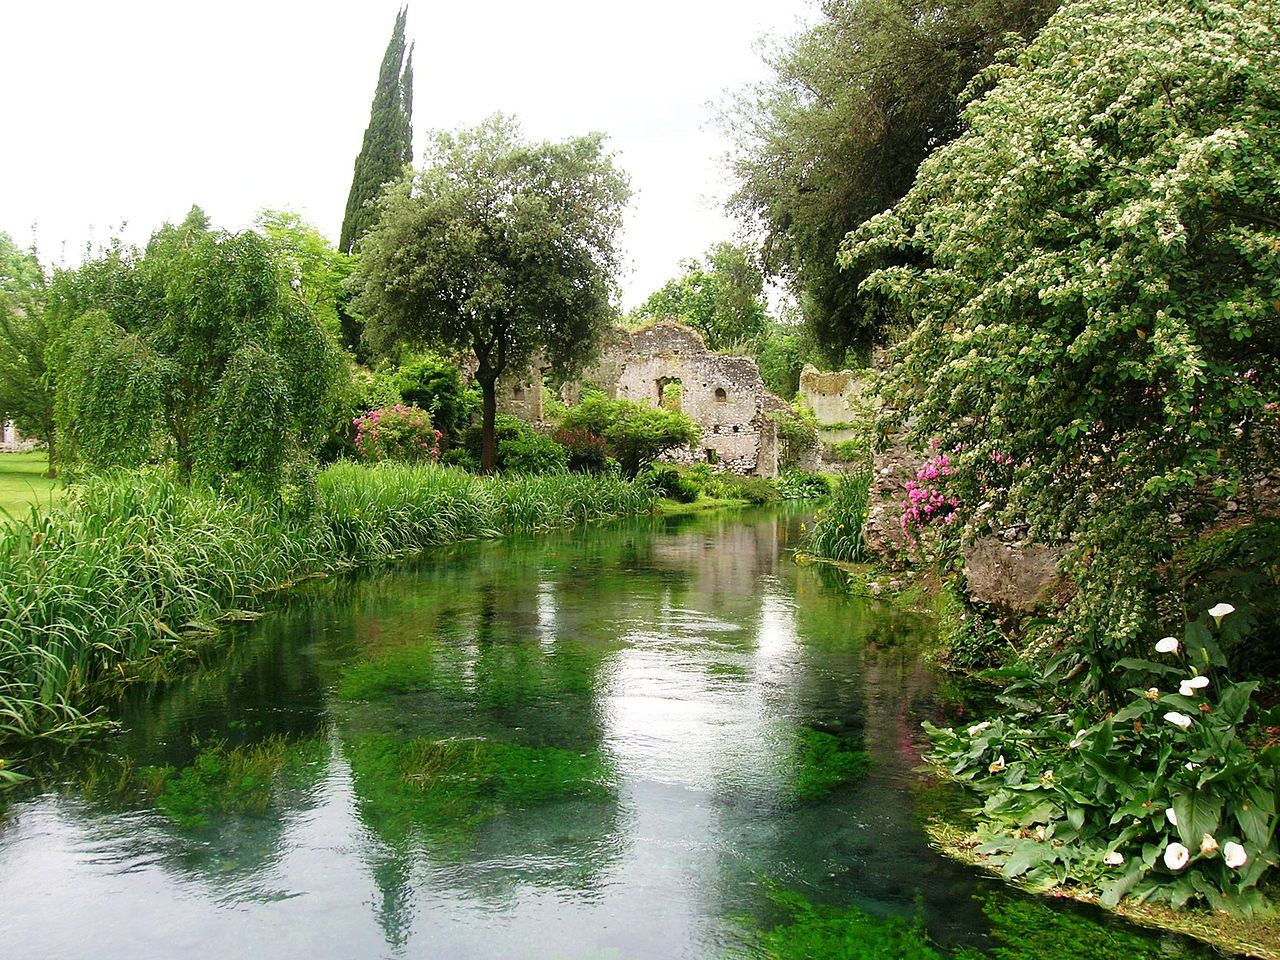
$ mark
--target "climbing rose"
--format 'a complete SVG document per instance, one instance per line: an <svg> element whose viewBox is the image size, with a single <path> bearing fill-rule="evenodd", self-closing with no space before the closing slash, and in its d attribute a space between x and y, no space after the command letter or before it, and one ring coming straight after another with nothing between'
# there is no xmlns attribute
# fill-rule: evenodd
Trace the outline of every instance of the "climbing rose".
<svg viewBox="0 0 1280 960"><path fill-rule="evenodd" d="M1166 848L1163 855L1163 860L1167 868L1177 871L1185 868L1190 858L1190 850L1182 844L1177 842L1172 842Z"/></svg>

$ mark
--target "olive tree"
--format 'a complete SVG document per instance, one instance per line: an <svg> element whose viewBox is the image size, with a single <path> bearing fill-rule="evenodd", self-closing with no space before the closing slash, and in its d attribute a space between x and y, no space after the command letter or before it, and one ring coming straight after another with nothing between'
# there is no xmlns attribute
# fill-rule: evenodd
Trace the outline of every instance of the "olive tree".
<svg viewBox="0 0 1280 960"><path fill-rule="evenodd" d="M402 343L446 353L467 352L474 356L482 396L483 468L491 473L495 465L496 381L504 371L521 367L540 350L557 369L566 372L587 356L612 314L611 302L618 259L615 239L629 192L627 181L604 150L602 135L592 134L559 142L526 143L515 121L496 115L474 129L434 134L423 169L389 187L379 202L379 220L363 240L356 278L360 291L356 304L365 317L366 336L380 350Z"/></svg>

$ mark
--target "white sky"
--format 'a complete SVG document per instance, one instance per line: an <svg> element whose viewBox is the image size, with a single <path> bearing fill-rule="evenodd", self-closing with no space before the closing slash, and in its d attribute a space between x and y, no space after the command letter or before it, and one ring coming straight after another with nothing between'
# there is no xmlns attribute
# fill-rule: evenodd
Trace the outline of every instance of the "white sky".
<svg viewBox="0 0 1280 960"><path fill-rule="evenodd" d="M163 221L179 219L198 202L217 226L239 230L264 206L295 209L336 239L380 64L400 0L220 0L216 3L185 0L0 0L0 89L5 90L4 145L0 147L0 227L25 246L35 235L45 262L76 262L86 241L100 242L117 232L139 244ZM605 132L634 188L623 242L632 270L622 277L624 306L633 306L677 271L679 261L737 233L719 206L728 189L722 158L728 146L714 125L711 102L766 74L755 42L764 34L789 34L814 15L812 0L656 0L626 4L595 0L414 2L408 16L408 37L416 42L414 116L419 157L427 129L473 125L495 110L518 116L529 137L557 139L596 130Z"/></svg>

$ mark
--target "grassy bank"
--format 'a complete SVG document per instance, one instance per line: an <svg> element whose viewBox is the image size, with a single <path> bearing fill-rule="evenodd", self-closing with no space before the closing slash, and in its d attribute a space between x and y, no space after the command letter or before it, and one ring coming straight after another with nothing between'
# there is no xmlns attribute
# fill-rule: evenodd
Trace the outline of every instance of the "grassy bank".
<svg viewBox="0 0 1280 960"><path fill-rule="evenodd" d="M0 521L5 513L13 515L25 514L31 506L47 506L51 501L60 497L63 490L56 485L56 481L45 476L48 468L47 454L40 452L24 453L0 453Z"/></svg>
<svg viewBox="0 0 1280 960"><path fill-rule="evenodd" d="M521 478L479 478L452 468L340 464L319 475L314 510L303 516L284 507L228 498L206 489L185 486L163 471L129 473L92 480L47 511L32 510L0 529L0 743L72 735L85 729L98 691L105 682L127 678L143 663L176 653L214 632L220 619L263 606L263 595L307 577L466 539L489 538L641 513L652 509L655 495L648 486L621 480L570 475Z"/></svg>

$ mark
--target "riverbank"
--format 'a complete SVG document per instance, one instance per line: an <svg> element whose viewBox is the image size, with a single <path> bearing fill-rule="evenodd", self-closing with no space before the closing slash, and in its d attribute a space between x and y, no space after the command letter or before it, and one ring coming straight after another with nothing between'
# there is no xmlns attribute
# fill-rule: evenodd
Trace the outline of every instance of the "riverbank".
<svg viewBox="0 0 1280 960"><path fill-rule="evenodd" d="M222 496L210 489L180 484L168 470L139 471L92 479L47 511L17 519L0 530L0 743L72 738L95 726L103 690L139 674L145 665L181 657L219 633L219 624L261 609L268 595L302 580L463 540L492 538L644 513L653 509L654 492L646 485L623 480L569 475L483 479L450 467L393 465L367 467L344 462L321 472L313 490L290 488L274 503Z"/></svg>

